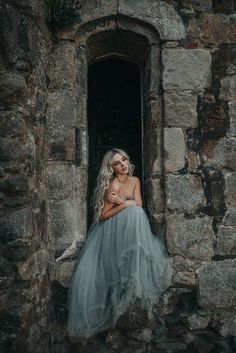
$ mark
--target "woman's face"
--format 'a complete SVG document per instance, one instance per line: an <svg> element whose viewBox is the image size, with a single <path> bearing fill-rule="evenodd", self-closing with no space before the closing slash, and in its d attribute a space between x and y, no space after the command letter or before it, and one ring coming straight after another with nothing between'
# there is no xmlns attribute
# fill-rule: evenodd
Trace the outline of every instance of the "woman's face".
<svg viewBox="0 0 236 353"><path fill-rule="evenodd" d="M128 173L128 161L127 157L123 156L118 153L116 153L113 158L112 163L112 168L115 174L121 174L123 175Z"/></svg>

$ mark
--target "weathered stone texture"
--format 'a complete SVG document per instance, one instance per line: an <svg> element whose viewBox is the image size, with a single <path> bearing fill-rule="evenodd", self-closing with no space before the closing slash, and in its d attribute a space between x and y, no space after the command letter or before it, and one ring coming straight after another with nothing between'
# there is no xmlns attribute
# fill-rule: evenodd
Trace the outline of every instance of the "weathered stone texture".
<svg viewBox="0 0 236 353"><path fill-rule="evenodd" d="M2 161L13 160L23 161L25 159L29 159L34 160L36 153L35 139L30 129L29 129L22 116L12 111L5 111L0 113L0 131L1 147L0 145L1 159Z"/></svg>
<svg viewBox="0 0 236 353"><path fill-rule="evenodd" d="M234 310L229 311L221 309L220 311L215 311L212 320L215 327L219 327L219 330L222 336L226 337L231 336L235 337L236 335L236 318Z"/></svg>
<svg viewBox="0 0 236 353"><path fill-rule="evenodd" d="M60 284L62 286L66 288L68 288L75 266L75 261L71 261L71 262L66 261L66 262L59 263L56 270L56 275L54 280L57 280Z"/></svg>
<svg viewBox="0 0 236 353"><path fill-rule="evenodd" d="M227 43L235 43L236 30L235 19L235 13L227 16L223 14L206 14L201 16L199 27L199 32L201 35L201 41L204 43L216 44Z"/></svg>
<svg viewBox="0 0 236 353"><path fill-rule="evenodd" d="M222 224L226 226L236 226L236 208L228 208L226 212L222 221Z"/></svg>
<svg viewBox="0 0 236 353"><path fill-rule="evenodd" d="M213 166L217 168L227 168L235 170L236 168L236 161L235 157L236 145L236 139L232 138L231 139L227 138L223 138L219 140L214 140L210 142L203 144L201 150L201 155L203 159L203 164L209 166Z"/></svg>
<svg viewBox="0 0 236 353"><path fill-rule="evenodd" d="M153 220L159 221L159 217L161 212L163 212L164 209L163 204L163 190L160 179L149 178L146 182L145 185L145 193L147 201L148 210L150 215Z"/></svg>
<svg viewBox="0 0 236 353"><path fill-rule="evenodd" d="M144 147L144 152L146 156L150 156L150 158L146 158L147 162L145 168L146 174L160 173L162 169L161 162L161 157L162 153L161 150L161 146L162 136L161 129L156 128L151 130L146 134L144 141L144 143L145 149Z"/></svg>
<svg viewBox="0 0 236 353"><path fill-rule="evenodd" d="M191 219L187 219L182 215L170 215L167 219L167 245L169 252L173 255L179 255L193 259L197 259L206 260L210 261L214 254L213 249L213 240L212 221L210 217L198 217Z"/></svg>
<svg viewBox="0 0 236 353"><path fill-rule="evenodd" d="M180 91L168 91L164 93L165 118L164 116L165 126L176 127L190 127L194 128L198 126L197 111L197 97L195 93L190 91L178 92Z"/></svg>
<svg viewBox="0 0 236 353"><path fill-rule="evenodd" d="M189 326L190 330L197 330L202 329L207 327L210 321L211 317L211 316L208 312L200 311L195 314L191 315L187 318L187 322Z"/></svg>
<svg viewBox="0 0 236 353"><path fill-rule="evenodd" d="M62 41L56 46L52 52L51 56L52 58L50 63L50 67L51 79L50 88L55 89L73 91L73 93L76 93L76 83L78 78L77 75L78 66L77 55L77 49L76 44L68 41Z"/></svg>
<svg viewBox="0 0 236 353"><path fill-rule="evenodd" d="M147 104L148 114L147 112L148 118L147 125L147 129L150 129L158 127L160 128L162 123L162 101L160 98L157 100L152 100Z"/></svg>
<svg viewBox="0 0 236 353"><path fill-rule="evenodd" d="M236 94L236 75L231 75L229 76L223 77L220 81L220 87L219 98L228 101L235 100Z"/></svg>
<svg viewBox="0 0 236 353"><path fill-rule="evenodd" d="M227 207L236 207L236 173L227 173L224 175L225 183L225 193L224 191L225 198L225 202Z"/></svg>
<svg viewBox="0 0 236 353"><path fill-rule="evenodd" d="M33 234L33 220L32 209L29 207L27 207L7 214L1 217L0 220L0 229L1 241L4 243L11 242L9 241L14 241L19 238L31 238Z"/></svg>
<svg viewBox="0 0 236 353"><path fill-rule="evenodd" d="M229 108L230 124L230 133L234 136L236 136L236 102L235 100L229 103Z"/></svg>
<svg viewBox="0 0 236 353"><path fill-rule="evenodd" d="M25 78L22 75L14 73L1 73L0 76L0 98L2 102L14 102L19 101L19 98L23 98L26 96L27 90L27 86Z"/></svg>
<svg viewBox="0 0 236 353"><path fill-rule="evenodd" d="M166 203L168 208L173 210L176 209L185 212L191 213L195 211L200 207L205 206L205 198L202 186L201 178L197 176L186 174L188 175L170 175L167 177L166 188L167 186L166 193L167 200Z"/></svg>
<svg viewBox="0 0 236 353"><path fill-rule="evenodd" d="M236 304L236 260L225 260L223 261L213 262L206 265L199 269L198 274L199 289L198 292L198 299L199 303L202 307L212 309L235 308Z"/></svg>
<svg viewBox="0 0 236 353"><path fill-rule="evenodd" d="M153 25L158 31L162 40L177 40L185 38L185 28L181 18L172 5L167 3L163 1L156 1L154 2L151 0L144 1L140 0L136 1L128 0L130 1L123 0L119 0L118 5L118 13L124 14L132 17L139 18Z"/></svg>
<svg viewBox="0 0 236 353"><path fill-rule="evenodd" d="M81 190L80 195L84 194L82 191L86 185L84 179L77 175L81 173L74 165L70 165L59 163L52 163L54 162L48 164L47 170L47 174L49 198L48 206L47 210L48 214L48 229L50 240L54 244L56 249L63 249L70 245L74 239L82 240L85 234L84 216L86 218L86 212L85 201L81 201L79 206L79 190Z"/></svg>
<svg viewBox="0 0 236 353"><path fill-rule="evenodd" d="M165 171L168 172L173 172L183 168L185 165L185 141L183 132L181 128L164 128L164 163Z"/></svg>
<svg viewBox="0 0 236 353"><path fill-rule="evenodd" d="M218 255L227 256L231 256L236 255L236 226L222 226L224 225L220 226L217 235L217 253Z"/></svg>
<svg viewBox="0 0 236 353"><path fill-rule="evenodd" d="M41 249L33 255L24 263L18 265L18 271L19 277L23 280L28 280L39 275L41 276L46 274L47 269L48 265L48 254L47 250Z"/></svg>
<svg viewBox="0 0 236 353"><path fill-rule="evenodd" d="M162 62L164 67L163 76L163 85L165 90L173 90L177 89L184 90L198 90L200 91L209 86L211 81L211 55L208 50L196 49L188 49L178 48L176 49L164 49L162 56Z"/></svg>
<svg viewBox="0 0 236 353"><path fill-rule="evenodd" d="M190 272L178 271L173 277L173 283L178 286L186 286L195 287L196 285L196 277L194 272Z"/></svg>
<svg viewBox="0 0 236 353"><path fill-rule="evenodd" d="M77 124L76 117L76 101L74 96L67 93L67 91L57 91L49 94L48 99L47 122L48 129L47 134L47 138L50 158L55 159L64 159L71 160L75 159L76 153L75 127Z"/></svg>

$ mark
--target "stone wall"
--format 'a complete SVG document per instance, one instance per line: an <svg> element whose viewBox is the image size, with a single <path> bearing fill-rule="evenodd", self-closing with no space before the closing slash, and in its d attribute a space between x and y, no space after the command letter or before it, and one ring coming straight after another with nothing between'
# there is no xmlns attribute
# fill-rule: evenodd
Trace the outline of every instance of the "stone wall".
<svg viewBox="0 0 236 353"><path fill-rule="evenodd" d="M0 40L1 46L0 69L0 134L1 144L0 151L1 165L0 194L1 202L0 231L1 235L0 276L1 293L0 298L0 352L44 352L49 350L50 337L48 333L49 322L48 317L50 294L50 288L48 274L48 266L50 258L48 247L47 222L46 217L45 160L45 115L47 100L48 72L48 54L51 45L50 35L45 24L46 12L45 4L41 1L35 2L21 2L7 1L0 4L1 21Z"/></svg>
<svg viewBox="0 0 236 353"><path fill-rule="evenodd" d="M148 0L32 1L19 1L9 0L0 6L2 20L0 39L2 51L0 60L1 134L1 223L0 302L1 352L124 352L128 353L139 352L233 352L235 348L236 324L235 310L236 200L236 157L235 153L236 129L236 9L234 1L202 0L178 0L154 1ZM67 289L74 264L74 258L57 263L55 259L75 239L82 243L86 230L86 194L88 165L87 160L87 64L97 56L107 54L114 49L92 39L97 34L118 29L141 34L149 44L148 55L142 53L142 45L135 44L133 57L143 58L143 72L148 74L144 80L144 100L145 190L146 208L154 231L158 230L166 243L173 269L173 285L154 308L153 320L148 320L143 312L131 312L120 319L116 330L96 336L84 345L68 342L64 334L67 313L65 308ZM129 51L120 44L120 53L130 55Z"/></svg>

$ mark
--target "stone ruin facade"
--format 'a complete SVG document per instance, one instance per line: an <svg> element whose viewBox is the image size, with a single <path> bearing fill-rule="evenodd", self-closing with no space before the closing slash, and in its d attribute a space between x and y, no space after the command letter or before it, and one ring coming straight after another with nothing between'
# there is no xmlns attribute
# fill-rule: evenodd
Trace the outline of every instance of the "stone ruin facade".
<svg viewBox="0 0 236 353"><path fill-rule="evenodd" d="M236 52L236 5L234 0L86 0L27 0L23 1L5 0L0 3L1 21L0 93L1 183L0 198L1 202L0 323L0 352L5 353L58 353L79 352L140 353L151 352L222 353L235 351L236 321L235 311L236 301ZM145 313L132 312L121 318L116 330L96 336L85 345L68 342L64 332L67 315L66 306L67 289L75 261L73 257L60 262L54 260L76 239L81 245L86 237L87 187L88 174L91 170L88 162L87 85L87 73L90 63L115 57L138 64L142 74L142 115L143 185L145 205L153 230L163 238L171 258L173 273L173 285L154 308L154 319L152 323L145 321Z"/></svg>

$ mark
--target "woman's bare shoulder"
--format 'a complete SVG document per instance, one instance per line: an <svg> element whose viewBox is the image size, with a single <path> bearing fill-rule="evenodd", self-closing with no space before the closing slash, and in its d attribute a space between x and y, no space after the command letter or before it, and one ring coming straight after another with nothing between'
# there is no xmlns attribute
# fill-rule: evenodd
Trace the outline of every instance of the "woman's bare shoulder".
<svg viewBox="0 0 236 353"><path fill-rule="evenodd" d="M140 183L140 179L136 176L130 176L131 179L130 180L136 184L136 183Z"/></svg>
<svg viewBox="0 0 236 353"><path fill-rule="evenodd" d="M120 188L118 181L115 179L113 179L110 183L108 188L108 192L115 191L113 192L118 192Z"/></svg>

